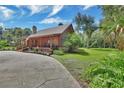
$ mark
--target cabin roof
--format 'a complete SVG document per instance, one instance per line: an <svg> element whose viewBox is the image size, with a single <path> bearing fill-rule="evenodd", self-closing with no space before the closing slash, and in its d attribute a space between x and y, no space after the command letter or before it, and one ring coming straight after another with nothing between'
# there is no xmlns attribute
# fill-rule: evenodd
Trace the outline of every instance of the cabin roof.
<svg viewBox="0 0 124 93"><path fill-rule="evenodd" d="M46 29L42 30L39 31L35 34L30 35L28 38L35 37L44 36L57 34L61 34L70 26L72 25L70 24L67 24L59 26Z"/></svg>

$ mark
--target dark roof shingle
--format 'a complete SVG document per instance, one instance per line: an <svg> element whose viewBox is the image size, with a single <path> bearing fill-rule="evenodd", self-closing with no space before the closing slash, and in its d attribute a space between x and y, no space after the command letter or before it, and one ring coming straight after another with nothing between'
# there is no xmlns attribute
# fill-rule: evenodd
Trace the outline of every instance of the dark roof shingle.
<svg viewBox="0 0 124 93"><path fill-rule="evenodd" d="M64 32L71 24L68 24L64 25L55 27L42 30L39 31L35 34L30 35L28 38L34 37L45 36L49 35L60 34Z"/></svg>

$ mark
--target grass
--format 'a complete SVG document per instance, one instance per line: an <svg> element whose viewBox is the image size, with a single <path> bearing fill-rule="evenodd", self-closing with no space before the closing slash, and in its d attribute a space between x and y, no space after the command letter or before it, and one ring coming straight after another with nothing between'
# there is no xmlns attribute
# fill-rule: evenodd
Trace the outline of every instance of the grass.
<svg viewBox="0 0 124 93"><path fill-rule="evenodd" d="M84 74L86 70L91 63L99 62L101 60L106 56L112 53L116 53L119 51L115 49L105 48L89 48L91 49L84 48L80 48L78 53L67 53L63 55L53 55L54 59L55 58L63 64L70 72L79 82L82 85L80 86L87 87L88 87L87 81L85 81L85 77Z"/></svg>

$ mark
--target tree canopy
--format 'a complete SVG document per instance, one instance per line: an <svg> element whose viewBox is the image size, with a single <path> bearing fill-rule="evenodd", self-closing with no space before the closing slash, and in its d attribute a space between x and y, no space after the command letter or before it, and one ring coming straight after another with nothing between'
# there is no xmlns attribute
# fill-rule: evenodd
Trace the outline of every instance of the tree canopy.
<svg viewBox="0 0 124 93"><path fill-rule="evenodd" d="M78 30L78 32L81 31L85 32L83 33L87 35L87 47L89 47L89 41L91 37L93 32L97 30L97 24L96 26L94 17L87 15L79 13L78 13L76 17L75 16L76 30Z"/></svg>

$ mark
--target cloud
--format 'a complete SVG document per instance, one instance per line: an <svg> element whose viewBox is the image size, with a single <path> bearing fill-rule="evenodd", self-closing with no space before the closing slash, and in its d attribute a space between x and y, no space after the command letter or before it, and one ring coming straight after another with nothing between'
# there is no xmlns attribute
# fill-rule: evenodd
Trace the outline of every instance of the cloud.
<svg viewBox="0 0 124 93"><path fill-rule="evenodd" d="M0 26L4 27L3 26L5 25L1 22L0 21Z"/></svg>
<svg viewBox="0 0 124 93"><path fill-rule="evenodd" d="M61 17L58 17L54 18L49 18L45 19L40 22L42 24L50 24L57 23L57 24L61 22L61 23L65 23L70 21L71 20L66 20L59 18Z"/></svg>
<svg viewBox="0 0 124 93"><path fill-rule="evenodd" d="M14 11L6 7L2 6L0 6L0 11L5 18L7 19L11 18L14 13Z"/></svg>
<svg viewBox="0 0 124 93"><path fill-rule="evenodd" d="M26 9L30 10L31 13L29 14L32 15L37 14L44 11L50 7L46 5L39 6L41 5L16 5L17 8L21 10L23 16L25 13L26 13L23 8L28 8Z"/></svg>
<svg viewBox="0 0 124 93"><path fill-rule="evenodd" d="M56 14L62 10L64 6L62 5L55 5L54 7L53 5L52 11L48 16L48 17L52 16Z"/></svg>
<svg viewBox="0 0 124 93"><path fill-rule="evenodd" d="M25 9L26 7L29 11L30 10L31 13L29 14L32 15L37 14L43 12L49 12L48 17L52 16L56 14L62 10L64 6L62 5L56 5L52 6L46 5L39 6L41 5L16 5L17 8L21 10L21 12L23 12L22 14L24 15L24 11L22 11L24 7Z"/></svg>
<svg viewBox="0 0 124 93"><path fill-rule="evenodd" d="M24 11L26 10L23 10L24 5L16 5L16 8L18 8L20 12L20 16L24 16L26 12Z"/></svg>
<svg viewBox="0 0 124 93"><path fill-rule="evenodd" d="M31 15L33 15L39 13L43 11L46 11L44 10L48 8L48 6L43 6L35 5L31 5L26 7L31 11Z"/></svg>
<svg viewBox="0 0 124 93"><path fill-rule="evenodd" d="M94 5L85 5L83 8L83 10L88 10L90 8L96 6Z"/></svg>

